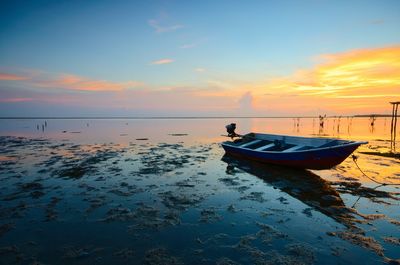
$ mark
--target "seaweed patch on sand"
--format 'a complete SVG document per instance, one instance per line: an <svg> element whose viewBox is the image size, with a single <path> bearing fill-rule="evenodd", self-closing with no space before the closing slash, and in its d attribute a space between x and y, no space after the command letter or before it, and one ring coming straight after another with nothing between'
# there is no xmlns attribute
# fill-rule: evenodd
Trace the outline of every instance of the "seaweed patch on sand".
<svg viewBox="0 0 400 265"><path fill-rule="evenodd" d="M341 232L337 232L337 236L352 243L363 247L371 250L381 256L384 256L384 250L382 246L378 243L378 241L371 237L367 237L362 234L356 233L354 233L350 231L343 231Z"/></svg>
<svg viewBox="0 0 400 265"><path fill-rule="evenodd" d="M153 265L160 265L164 264L177 265L182 265L183 263L179 258L174 256L170 255L166 249L161 247L162 248L156 248L148 250L145 255L144 264Z"/></svg>
<svg viewBox="0 0 400 265"><path fill-rule="evenodd" d="M96 171L96 166L100 163L104 162L112 158L119 156L121 151L116 151L106 150L104 151L98 150L93 153L95 154L87 153L75 153L75 158L70 160L64 161L60 169L53 171L53 176L58 176L62 178L80 179L86 174L92 173Z"/></svg>
<svg viewBox="0 0 400 265"><path fill-rule="evenodd" d="M379 189L362 186L362 184L358 182L339 181L335 181L330 184L335 187L337 191L343 193L347 193L351 194L355 196L360 196L364 198L368 198L370 200L374 202L388 204L387 199L398 201L400 200L400 192L389 191L379 190ZM377 186L380 187L381 185Z"/></svg>

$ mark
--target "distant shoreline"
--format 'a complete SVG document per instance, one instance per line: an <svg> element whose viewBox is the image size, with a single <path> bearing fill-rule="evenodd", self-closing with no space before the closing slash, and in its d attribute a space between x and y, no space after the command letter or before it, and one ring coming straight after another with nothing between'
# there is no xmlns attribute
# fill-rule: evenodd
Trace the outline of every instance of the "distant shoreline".
<svg viewBox="0 0 400 265"><path fill-rule="evenodd" d="M282 118L280 119L295 118L319 118L319 116L182 116L160 117L156 116L152 117L128 117L130 116L125 117L121 116L122 117L0 117L0 120L7 120L14 119L18 120L31 119L44 119L53 120L57 119L74 120L72 119L80 120L84 120L91 119L95 120L110 119L140 120L165 119L165 120L172 119L247 119L252 118L265 119L270 118L277 119ZM326 116L326 118L357 118L380 117L393 117L388 114L371 114L369 115L344 115L342 116L338 115ZM400 115L397 116L400 117Z"/></svg>

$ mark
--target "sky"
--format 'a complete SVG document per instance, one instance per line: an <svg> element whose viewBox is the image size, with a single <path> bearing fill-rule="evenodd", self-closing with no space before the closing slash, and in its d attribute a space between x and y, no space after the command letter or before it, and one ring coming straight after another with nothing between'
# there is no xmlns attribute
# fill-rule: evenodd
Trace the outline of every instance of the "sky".
<svg viewBox="0 0 400 265"><path fill-rule="evenodd" d="M312 116L325 115L386 114L391 113L390 101L400 101L400 1L376 0L357 0L253 1L93 1L36 1L2 0L0 4L0 117L68 117L91 116L95 117L214 116Z"/></svg>

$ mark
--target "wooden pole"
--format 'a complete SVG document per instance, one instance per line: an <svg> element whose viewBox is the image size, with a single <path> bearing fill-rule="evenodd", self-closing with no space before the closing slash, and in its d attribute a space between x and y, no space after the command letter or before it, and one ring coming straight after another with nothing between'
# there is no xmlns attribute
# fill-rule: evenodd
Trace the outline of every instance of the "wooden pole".
<svg viewBox="0 0 400 265"><path fill-rule="evenodd" d="M394 118L395 104L394 103L390 103L392 104L392 108L391 123L391 140L390 142L391 146L390 148L392 152L393 149L393 134L394 122Z"/></svg>
<svg viewBox="0 0 400 265"><path fill-rule="evenodd" d="M397 119L398 107L399 103L397 101L396 105L395 114L394 131L393 142L393 147L395 153L396 151L396 142L397 126Z"/></svg>
<svg viewBox="0 0 400 265"><path fill-rule="evenodd" d="M400 101L397 102L391 102L389 103L393 105L392 110L391 129L391 152L395 152L396 150L396 144L397 126L398 107L400 103Z"/></svg>

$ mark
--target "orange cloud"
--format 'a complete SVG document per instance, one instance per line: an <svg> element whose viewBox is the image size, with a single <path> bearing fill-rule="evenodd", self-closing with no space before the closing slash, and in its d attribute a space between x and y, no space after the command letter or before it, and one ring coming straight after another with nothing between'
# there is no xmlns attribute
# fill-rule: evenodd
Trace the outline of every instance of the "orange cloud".
<svg viewBox="0 0 400 265"><path fill-rule="evenodd" d="M35 74L30 74L26 76L6 73L0 73L0 81L4 80L21 81L30 85L34 87L38 87L59 89L59 88L71 90L90 91L120 91L131 88L135 88L139 86L143 86L143 83L137 81L115 82L103 80L90 79L88 78L70 74L54 74L41 71L33 70L29 72L35 72Z"/></svg>
<svg viewBox="0 0 400 265"><path fill-rule="evenodd" d="M0 73L0 80L8 80L12 81L23 80L29 79L27 77L19 75L12 74L6 73Z"/></svg>
<svg viewBox="0 0 400 265"><path fill-rule="evenodd" d="M102 80L93 80L86 78L74 75L64 74L54 80L47 80L38 82L37 84L42 87L49 87L62 88L74 90L89 91L119 91L127 89L136 87L142 85L142 83L137 81L117 82L113 82Z"/></svg>
<svg viewBox="0 0 400 265"><path fill-rule="evenodd" d="M342 53L321 55L319 58L324 60L312 69L300 70L294 73L292 76L276 79L258 86L257 90L259 102L258 106L261 107L266 102L262 98L267 92L270 104L278 107L277 102L270 99L280 98L279 102L280 106L288 108L294 111L301 106L307 106L310 108L318 108L323 107L339 113L345 113L351 111L356 108L355 105L364 106L361 110L362 112L369 113L368 105L374 105L374 110L384 113L389 109L388 102L394 100L400 100L400 46L372 49L360 49ZM298 97L290 99L286 97L294 94Z"/></svg>
<svg viewBox="0 0 400 265"><path fill-rule="evenodd" d="M174 60L170 59L162 59L155 61L151 62L152 65L157 65L168 64L174 62Z"/></svg>
<svg viewBox="0 0 400 265"><path fill-rule="evenodd" d="M5 99L0 98L0 102L6 103L10 103L23 102L31 101L34 99L30 98L3 98Z"/></svg>

